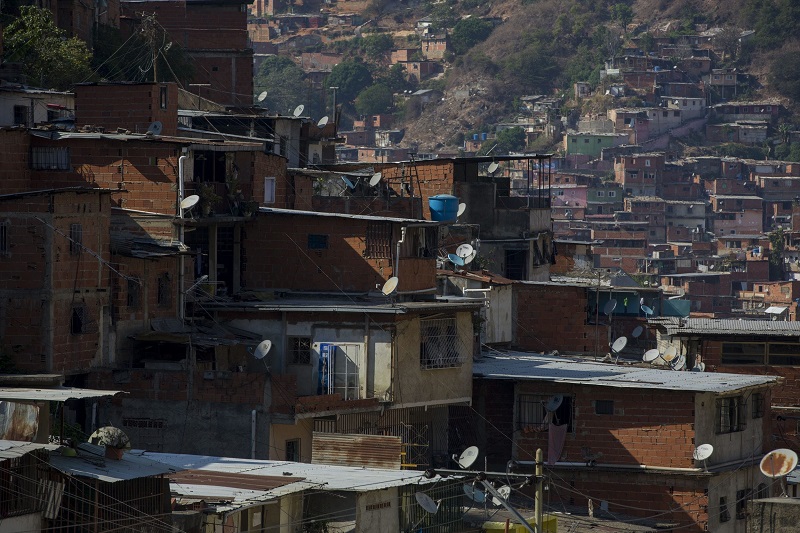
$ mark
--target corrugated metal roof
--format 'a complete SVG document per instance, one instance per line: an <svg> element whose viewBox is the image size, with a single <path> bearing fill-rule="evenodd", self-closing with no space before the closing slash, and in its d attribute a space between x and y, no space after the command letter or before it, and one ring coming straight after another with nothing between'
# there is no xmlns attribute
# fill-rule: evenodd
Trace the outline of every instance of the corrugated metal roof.
<svg viewBox="0 0 800 533"><path fill-rule="evenodd" d="M259 212L267 214L322 217L344 218L368 221L391 222L419 226L436 226L445 224L445 222L431 221L423 219L419 219L365 215L347 214L341 213L323 212L288 209L260 207Z"/></svg>
<svg viewBox="0 0 800 533"><path fill-rule="evenodd" d="M661 320L657 322L666 332L670 336L683 336L693 334L739 336L748 335L795 337L800 336L800 321L746 320L698 318L691 318L680 320L675 318Z"/></svg>
<svg viewBox="0 0 800 533"><path fill-rule="evenodd" d="M214 309L262 311L305 312L369 313L380 314L405 314L409 312L440 311L453 311L463 309L469 309L480 306L483 302L477 302L473 299L458 299L451 297L430 301L397 303L392 305L383 301L369 301L356 298L348 300L340 299L321 298L293 298L247 302L209 302L202 305L207 309Z"/></svg>
<svg viewBox="0 0 800 533"><path fill-rule="evenodd" d="M18 458L35 451L40 450L54 450L60 447L55 445L28 442L5 440L0 440L0 459L9 459Z"/></svg>
<svg viewBox="0 0 800 533"><path fill-rule="evenodd" d="M675 371L643 367L626 366L517 352L512 352L484 357L473 363L473 375L480 378L540 381L623 388L641 388L697 392L712 392L719 393L730 392L750 387L777 383L777 377L709 372Z"/></svg>
<svg viewBox="0 0 800 533"><path fill-rule="evenodd" d="M316 464L334 464L348 466L362 466L376 468L394 469L399 470L401 466L402 444L400 437L387 435L361 435L314 432L312 439L312 462Z"/></svg>
<svg viewBox="0 0 800 533"><path fill-rule="evenodd" d="M64 401L78 399L108 397L124 393L124 391L115 391L62 387L49 389L41 388L32 388L0 387L0 400L17 400L40 401Z"/></svg>
<svg viewBox="0 0 800 533"><path fill-rule="evenodd" d="M58 470L71 476L86 477L112 483L127 480L162 475L177 471L178 467L128 452L124 453L121 460L109 459L104 458L104 447L82 442L78 447L78 457L64 456L53 452L50 457L50 464Z"/></svg>

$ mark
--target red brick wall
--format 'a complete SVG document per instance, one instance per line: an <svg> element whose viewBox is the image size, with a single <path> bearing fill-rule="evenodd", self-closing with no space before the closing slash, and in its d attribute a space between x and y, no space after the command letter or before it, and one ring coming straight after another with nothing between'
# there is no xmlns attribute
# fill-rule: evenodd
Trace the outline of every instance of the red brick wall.
<svg viewBox="0 0 800 533"><path fill-rule="evenodd" d="M253 173L253 199L262 206L280 208L294 208L291 201L292 193L296 194L288 180L286 169L286 159L280 156L272 154L265 154L261 152L253 152L254 157L252 161ZM275 177L275 204L264 204L264 177Z"/></svg>
<svg viewBox="0 0 800 533"><path fill-rule="evenodd" d="M455 194L454 185L454 170L452 162L438 162L424 161L413 164L389 165L382 168L379 164L375 169L382 172L384 178L399 194L400 190L400 182L408 182L412 184L415 196L422 197L422 208L423 214L421 218L430 220L430 212L427 199L438 194Z"/></svg>
<svg viewBox="0 0 800 533"><path fill-rule="evenodd" d="M30 137L27 131L17 130L8 130L0 129L0 160L2 164L0 168L0 194L7 194L23 192L31 189L30 182L29 155Z"/></svg>
<svg viewBox="0 0 800 533"><path fill-rule="evenodd" d="M516 318L514 344L525 350L542 351L557 350L567 352L594 352L595 338L597 337L598 353L604 355L608 351L607 326L596 327L587 323L588 297L586 288L580 287L559 286L554 284L540 285L515 283L513 288L514 292L514 314Z"/></svg>
<svg viewBox="0 0 800 533"><path fill-rule="evenodd" d="M117 128L123 128L135 133L145 133L152 122L159 121L163 124L162 135L176 135L177 129L178 89L175 83L143 83L139 84L99 84L77 85L75 89L76 107L76 126L92 125L104 127L107 132L115 132ZM166 109L161 108L160 92L163 86L167 89Z"/></svg>
<svg viewBox="0 0 800 533"><path fill-rule="evenodd" d="M202 51L193 57L194 70L193 83L210 83L211 87L198 87L201 97L226 105L252 105L253 99L253 56L251 51L231 52L224 52Z"/></svg>

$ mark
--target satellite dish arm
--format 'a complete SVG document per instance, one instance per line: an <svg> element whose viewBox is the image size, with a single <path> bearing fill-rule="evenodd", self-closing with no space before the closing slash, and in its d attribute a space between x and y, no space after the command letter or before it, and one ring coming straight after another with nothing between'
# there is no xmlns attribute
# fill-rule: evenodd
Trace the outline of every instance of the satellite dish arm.
<svg viewBox="0 0 800 533"><path fill-rule="evenodd" d="M504 497L486 480L481 481L481 482L487 491L500 502L502 506L512 514L517 522L525 528L529 533L536 533L536 532L518 511L506 501Z"/></svg>

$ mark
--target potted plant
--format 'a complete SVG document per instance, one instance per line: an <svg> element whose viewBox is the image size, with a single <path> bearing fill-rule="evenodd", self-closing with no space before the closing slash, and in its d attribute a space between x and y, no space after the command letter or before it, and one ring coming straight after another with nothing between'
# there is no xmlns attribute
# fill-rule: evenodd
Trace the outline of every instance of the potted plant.
<svg viewBox="0 0 800 533"><path fill-rule="evenodd" d="M203 216L209 216L217 203L221 201L221 196L216 193L212 184L204 183L199 186L198 192L199 198L200 196L201 209Z"/></svg>

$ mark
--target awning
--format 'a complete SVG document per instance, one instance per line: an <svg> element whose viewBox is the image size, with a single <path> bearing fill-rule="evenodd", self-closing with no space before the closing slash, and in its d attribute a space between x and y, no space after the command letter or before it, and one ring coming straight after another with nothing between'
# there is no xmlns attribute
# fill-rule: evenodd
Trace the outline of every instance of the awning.
<svg viewBox="0 0 800 533"><path fill-rule="evenodd" d="M788 310L788 307L778 306L772 306L763 311L767 314L779 315L782 314Z"/></svg>

